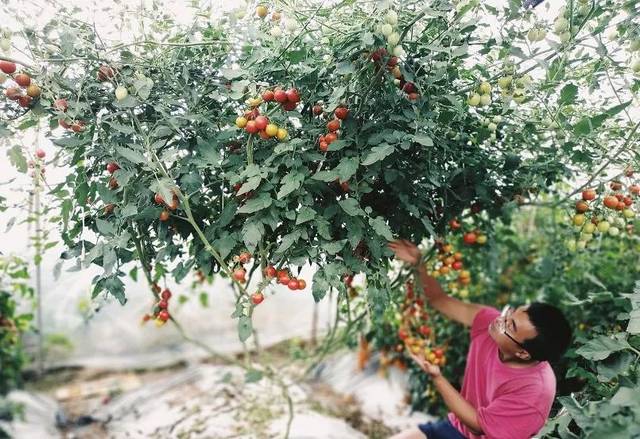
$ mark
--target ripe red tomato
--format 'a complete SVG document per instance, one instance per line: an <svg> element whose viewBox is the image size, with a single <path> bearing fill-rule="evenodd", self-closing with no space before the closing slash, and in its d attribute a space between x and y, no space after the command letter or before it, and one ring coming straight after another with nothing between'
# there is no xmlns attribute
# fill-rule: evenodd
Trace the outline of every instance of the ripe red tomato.
<svg viewBox="0 0 640 439"><path fill-rule="evenodd" d="M291 290L297 290L299 285L297 279L290 279L288 283L288 288Z"/></svg>
<svg viewBox="0 0 640 439"><path fill-rule="evenodd" d="M295 110L297 106L297 102L294 102L288 101L282 104L282 108L287 111L291 111Z"/></svg>
<svg viewBox="0 0 640 439"><path fill-rule="evenodd" d="M345 181L340 183L340 186L343 192L348 193L350 189L348 181Z"/></svg>
<svg viewBox="0 0 640 439"><path fill-rule="evenodd" d="M444 353L443 349L439 348L438 348L433 351L437 358L443 358L441 357L445 354Z"/></svg>
<svg viewBox="0 0 640 439"><path fill-rule="evenodd" d="M84 130L85 123L81 121L75 121L71 126L72 131L76 132L76 133L80 132Z"/></svg>
<svg viewBox="0 0 640 439"><path fill-rule="evenodd" d="M340 127L340 121L337 119L333 119L327 123L327 127L328 131L333 132L337 131Z"/></svg>
<svg viewBox="0 0 640 439"><path fill-rule="evenodd" d="M267 277L272 278L276 276L277 272L274 266L267 266L265 269L265 273Z"/></svg>
<svg viewBox="0 0 640 439"><path fill-rule="evenodd" d="M404 329L399 329L398 334L399 339L403 340L403 341L407 339L409 335L408 334Z"/></svg>
<svg viewBox="0 0 640 439"><path fill-rule="evenodd" d="M344 282L346 286L351 287L353 280L353 275L347 274L346 273L343 277L343 282Z"/></svg>
<svg viewBox="0 0 640 439"><path fill-rule="evenodd" d="M158 303L158 307L162 309L167 309L168 307L168 302L166 300L162 300Z"/></svg>
<svg viewBox="0 0 640 439"><path fill-rule="evenodd" d="M278 279L278 283L282 284L283 285L288 285L290 280L291 280L289 276L286 274L283 276L279 276Z"/></svg>
<svg viewBox="0 0 640 439"><path fill-rule="evenodd" d="M634 184L635 185L631 185L629 188L630 193L634 195L640 195L640 185Z"/></svg>
<svg viewBox="0 0 640 439"><path fill-rule="evenodd" d="M452 265L451 265L454 270L461 270L463 267L463 262L461 261L454 261Z"/></svg>
<svg viewBox="0 0 640 439"><path fill-rule="evenodd" d="M314 115L319 115L323 113L323 109L321 105L317 104L313 106L313 110L312 110Z"/></svg>
<svg viewBox="0 0 640 439"><path fill-rule="evenodd" d="M157 192L154 196L154 200L156 204L163 204L164 202L164 200L162 196L158 193Z"/></svg>
<svg viewBox="0 0 640 439"><path fill-rule="evenodd" d="M387 55L387 50L384 48L380 48L378 49L372 53L371 58L373 61L378 62L382 59L381 58Z"/></svg>
<svg viewBox="0 0 640 439"><path fill-rule="evenodd" d="M39 148L36 151L36 156L41 159L45 157L46 155L45 151Z"/></svg>
<svg viewBox="0 0 640 439"><path fill-rule="evenodd" d="M300 102L300 98L298 90L296 88L292 88L288 90L287 89L286 96L288 101L294 103Z"/></svg>
<svg viewBox="0 0 640 439"><path fill-rule="evenodd" d="M97 79L102 82L106 81L110 79L115 75L115 71L109 66L107 65L103 65L99 67L97 74Z"/></svg>
<svg viewBox="0 0 640 439"><path fill-rule="evenodd" d="M336 133L332 132L333 133L328 133L325 137L325 142L328 144L330 144L334 142L338 137Z"/></svg>
<svg viewBox="0 0 640 439"><path fill-rule="evenodd" d="M327 152L329 146L327 142L323 141L324 142L320 142L319 147L320 151L325 152Z"/></svg>
<svg viewBox="0 0 640 439"><path fill-rule="evenodd" d="M581 200L580 200L576 202L576 211L579 213L583 213L589 210L589 206L585 201Z"/></svg>
<svg viewBox="0 0 640 439"><path fill-rule="evenodd" d="M402 88L405 93L409 94L417 92L417 90L415 86L412 82L406 82L403 86Z"/></svg>
<svg viewBox="0 0 640 439"><path fill-rule="evenodd" d="M263 293L259 292L260 291L253 293L251 297L251 300L254 305L258 305L263 302L264 298L264 297Z"/></svg>
<svg viewBox="0 0 640 439"><path fill-rule="evenodd" d="M398 58L395 56L391 56L393 57L390 57L387 63L387 66L391 69L393 69L398 63Z"/></svg>
<svg viewBox="0 0 640 439"><path fill-rule="evenodd" d="M246 270L243 268L239 268L233 271L233 278L238 281L241 282L245 280Z"/></svg>
<svg viewBox="0 0 640 439"><path fill-rule="evenodd" d="M18 85L22 87L26 87L30 85L31 81L31 79L27 74L21 73L16 75L15 75L13 79Z"/></svg>
<svg viewBox="0 0 640 439"><path fill-rule="evenodd" d="M239 262L243 264L244 264L248 263L251 259L252 257L251 253L247 252L242 252L239 256Z"/></svg>
<svg viewBox="0 0 640 439"><path fill-rule="evenodd" d="M617 207L618 203L619 200L613 195L608 195L603 199L603 203L607 208L614 209Z"/></svg>
<svg viewBox="0 0 640 439"><path fill-rule="evenodd" d="M288 272L285 270L278 270L277 272L277 276L278 278L286 276L288 276Z"/></svg>
<svg viewBox="0 0 640 439"><path fill-rule="evenodd" d="M170 215L168 211L164 210L160 213L159 217L160 221L166 222L169 218Z"/></svg>
<svg viewBox="0 0 640 439"><path fill-rule="evenodd" d="M477 235L476 234L472 232L467 232L469 233L465 233L463 237L463 240L465 244L471 245L475 243L477 239Z"/></svg>
<svg viewBox="0 0 640 439"><path fill-rule="evenodd" d="M170 316L168 312L169 311L163 310L158 313L158 319L164 322L166 322L168 319L169 321Z"/></svg>
<svg viewBox="0 0 640 439"><path fill-rule="evenodd" d="M338 119L344 120L348 117L349 111L346 107L338 107L335 111L335 117Z"/></svg>
<svg viewBox="0 0 640 439"><path fill-rule="evenodd" d="M625 206L631 206L633 203L633 201L631 197L629 196L625 196L622 201L624 202Z"/></svg>
<svg viewBox="0 0 640 439"><path fill-rule="evenodd" d="M68 104L66 99L60 98L55 100L53 105L54 109L61 111L66 112L68 108Z"/></svg>
<svg viewBox="0 0 640 439"><path fill-rule="evenodd" d="M5 95L8 99L13 100L18 100L22 95L22 93L20 89L16 87L8 87L4 92Z"/></svg>
<svg viewBox="0 0 640 439"><path fill-rule="evenodd" d="M19 105L24 108L28 108L31 104L33 98L27 95L23 95L25 96L20 96L18 100Z"/></svg>
<svg viewBox="0 0 640 439"><path fill-rule="evenodd" d="M6 74L13 74L16 70L16 64L12 62L3 60L0 60L0 70Z"/></svg>
<svg viewBox="0 0 640 439"><path fill-rule="evenodd" d="M457 230L461 228L461 225L457 219L453 219L449 221L449 225L452 230Z"/></svg>
<svg viewBox="0 0 640 439"><path fill-rule="evenodd" d="M260 115L262 116L257 116L254 121L256 126L258 130L264 130L269 123L269 119L267 117Z"/></svg>
<svg viewBox="0 0 640 439"><path fill-rule="evenodd" d="M170 290L168 289L164 289L161 294L161 298L164 300L168 301L171 298L172 294Z"/></svg>
<svg viewBox="0 0 640 439"><path fill-rule="evenodd" d="M267 102L272 101L274 100L275 96L274 92L270 90L266 90L268 91L263 92L262 97L263 101Z"/></svg>
<svg viewBox="0 0 640 439"><path fill-rule="evenodd" d="M59 121L59 125L64 128L66 129L70 129L71 128L71 124L70 124L64 119L60 119Z"/></svg>
<svg viewBox="0 0 640 439"><path fill-rule="evenodd" d="M259 135L261 139L266 140L267 140L271 139L271 135L270 137L265 130L261 130L260 132L259 130Z"/></svg>
<svg viewBox="0 0 640 439"><path fill-rule="evenodd" d="M274 100L280 103L286 103L288 100L287 95L285 91L281 89L276 89L274 92Z"/></svg>
<svg viewBox="0 0 640 439"><path fill-rule="evenodd" d="M419 329L420 334L424 336L429 336L431 332L431 328L426 325L421 325Z"/></svg>
<svg viewBox="0 0 640 439"><path fill-rule="evenodd" d="M111 163L108 163L106 168L109 173L112 174L120 168L118 164L114 162L109 162Z"/></svg>
<svg viewBox="0 0 640 439"><path fill-rule="evenodd" d="M587 189L582 192L582 196L583 200L588 201L595 199L597 195L595 190L593 189Z"/></svg>
<svg viewBox="0 0 640 439"><path fill-rule="evenodd" d="M306 281L303 279L298 279L298 289L300 290L304 290L306 287Z"/></svg>
<svg viewBox="0 0 640 439"><path fill-rule="evenodd" d="M259 131L257 126L256 125L255 121L251 120L249 121L248 121L246 126L245 127L245 131L251 134L254 134L258 132Z"/></svg>

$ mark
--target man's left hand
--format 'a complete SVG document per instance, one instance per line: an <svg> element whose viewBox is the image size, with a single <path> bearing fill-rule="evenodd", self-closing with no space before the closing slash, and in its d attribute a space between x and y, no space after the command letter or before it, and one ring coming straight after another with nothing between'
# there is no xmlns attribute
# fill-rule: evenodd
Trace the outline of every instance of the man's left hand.
<svg viewBox="0 0 640 439"><path fill-rule="evenodd" d="M412 353L410 350L408 350L409 356L417 363L419 367L433 378L435 378L441 375L441 371L439 366L432 364L422 357Z"/></svg>

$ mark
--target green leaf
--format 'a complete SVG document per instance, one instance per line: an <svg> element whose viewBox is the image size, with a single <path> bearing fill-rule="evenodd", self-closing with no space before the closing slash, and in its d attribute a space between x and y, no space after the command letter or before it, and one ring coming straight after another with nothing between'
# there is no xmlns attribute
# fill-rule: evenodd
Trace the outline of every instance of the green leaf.
<svg viewBox="0 0 640 439"><path fill-rule="evenodd" d="M220 73L227 79L232 80L245 75L246 73L244 70L240 69L236 69L222 68L221 70L220 68Z"/></svg>
<svg viewBox="0 0 640 439"><path fill-rule="evenodd" d="M367 156L362 162L362 166L368 166L378 161L382 160L394 152L395 148L391 145L384 143L380 145L373 147L370 152Z"/></svg>
<svg viewBox="0 0 640 439"><path fill-rule="evenodd" d="M22 153L22 149L19 145L15 145L7 151L7 155L11 163L18 171L22 173L26 173L28 168L26 159Z"/></svg>
<svg viewBox="0 0 640 439"><path fill-rule="evenodd" d="M260 175L249 178L244 184L243 184L236 194L237 196L242 195L253 190L257 189L262 179Z"/></svg>
<svg viewBox="0 0 640 439"><path fill-rule="evenodd" d="M127 204L125 207L120 210L120 215L122 218L126 218L137 214L138 213L137 206L133 204Z"/></svg>
<svg viewBox="0 0 640 439"><path fill-rule="evenodd" d="M570 83L565 85L560 93L559 105L567 105L575 103L578 93L578 87L575 85Z"/></svg>
<svg viewBox="0 0 640 439"><path fill-rule="evenodd" d="M623 351L621 353L611 357L601 362L597 363L598 380L602 382L607 382L621 374L626 375L630 372L629 368L635 358L630 352Z"/></svg>
<svg viewBox="0 0 640 439"><path fill-rule="evenodd" d="M304 175L296 171L292 171L283 177L281 181L282 185L277 195L278 201L294 191L300 188L304 180Z"/></svg>
<svg viewBox="0 0 640 439"><path fill-rule="evenodd" d="M340 162L333 171L341 181L346 181L354 175L357 171L359 164L358 159L353 157L344 157Z"/></svg>
<svg viewBox="0 0 640 439"><path fill-rule="evenodd" d="M114 235L115 233L115 229L114 225L104 220L100 219L96 219L96 225L99 232L103 235Z"/></svg>
<svg viewBox="0 0 640 439"><path fill-rule="evenodd" d="M242 229L242 233L243 241L245 245L250 252L253 252L257 247L264 234L265 229L263 224L259 222L255 221L250 221L245 223Z"/></svg>
<svg viewBox="0 0 640 439"><path fill-rule="evenodd" d="M247 340L252 334L252 321L250 317L244 316L240 316L238 322L238 333L240 341L243 342Z"/></svg>
<svg viewBox="0 0 640 439"><path fill-rule="evenodd" d="M347 238L342 240L329 242L325 243L321 246L327 253L331 255L335 255L342 250L347 242Z"/></svg>
<svg viewBox="0 0 640 439"><path fill-rule="evenodd" d="M576 350L576 353L589 360L603 360L613 353L630 348L630 346L626 340L626 334L622 333L618 333L611 337L606 335L602 335L590 340L582 346Z"/></svg>
<svg viewBox="0 0 640 439"><path fill-rule="evenodd" d="M379 235L383 237L389 241L393 240L393 235L390 228L382 217L378 216L379 217L369 219L369 223L376 232Z"/></svg>
<svg viewBox="0 0 640 439"><path fill-rule="evenodd" d="M298 225L308 221L313 220L316 216L317 212L313 209L309 207L305 206L303 207L302 207L298 213L296 220L296 225Z"/></svg>
<svg viewBox="0 0 640 439"><path fill-rule="evenodd" d="M420 133L413 136L413 140L418 143L424 146L430 147L433 146L433 141L431 137L426 134L422 133Z"/></svg>
<svg viewBox="0 0 640 439"><path fill-rule="evenodd" d="M147 77L141 77L133 82L134 90L135 88L136 93L143 101L148 99L154 84L153 80Z"/></svg>
<svg viewBox="0 0 640 439"><path fill-rule="evenodd" d="M361 209L357 200L353 198L348 198L340 201L338 203L343 210L350 216L365 216L365 212Z"/></svg>
<svg viewBox="0 0 640 439"><path fill-rule="evenodd" d="M115 275L112 275L104 280L104 288L113 296L118 300L121 305L125 304L127 300L124 291L124 285L120 278Z"/></svg>
<svg viewBox="0 0 640 439"><path fill-rule="evenodd" d="M282 237L280 245L276 251L277 254L282 254L296 242L297 242L301 235L301 230L296 230Z"/></svg>
<svg viewBox="0 0 640 439"><path fill-rule="evenodd" d="M252 383L260 381L263 377L263 373L261 371L254 369L248 369L245 375L245 382L248 383Z"/></svg>
<svg viewBox="0 0 640 439"><path fill-rule="evenodd" d="M147 161L143 154L141 152L135 151L131 149L123 147L115 147L116 151L123 157L135 164L139 164L144 163Z"/></svg>
<svg viewBox="0 0 640 439"><path fill-rule="evenodd" d="M261 193L258 197L252 198L248 200L245 204L238 209L238 213L253 213L266 208L272 204L272 199L269 194Z"/></svg>
<svg viewBox="0 0 640 439"><path fill-rule="evenodd" d="M218 239L216 239L213 243L214 248L217 249L223 259L225 259L230 253L237 244L237 241L233 237L233 236L228 233Z"/></svg>

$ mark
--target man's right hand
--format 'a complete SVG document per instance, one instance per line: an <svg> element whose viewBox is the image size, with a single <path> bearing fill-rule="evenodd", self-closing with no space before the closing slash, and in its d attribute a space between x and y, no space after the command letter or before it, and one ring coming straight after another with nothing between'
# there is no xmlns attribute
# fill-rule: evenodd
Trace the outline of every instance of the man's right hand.
<svg viewBox="0 0 640 439"><path fill-rule="evenodd" d="M413 266L417 265L421 259L421 254L417 246L413 243L407 240L397 240L389 243L388 246L394 253L396 258Z"/></svg>

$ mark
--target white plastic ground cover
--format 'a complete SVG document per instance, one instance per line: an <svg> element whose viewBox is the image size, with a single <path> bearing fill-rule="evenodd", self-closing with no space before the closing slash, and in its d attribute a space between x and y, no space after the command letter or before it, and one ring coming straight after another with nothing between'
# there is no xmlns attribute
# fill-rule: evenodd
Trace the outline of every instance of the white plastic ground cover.
<svg viewBox="0 0 640 439"><path fill-rule="evenodd" d="M363 371L357 369L358 360L356 352L342 352L328 360L318 367L315 372L315 379L330 386L336 393L353 396L364 415L371 419L380 421L386 426L395 430L400 430L416 426L417 424L436 420L433 416L419 412L412 412L410 407L405 403L405 397L408 387L408 374L394 367L388 368L386 376L382 376L379 372L379 356L374 354Z"/></svg>
<svg viewBox="0 0 640 439"><path fill-rule="evenodd" d="M118 397L92 415L97 419L110 420L104 425L110 437L145 438L170 438L174 437L213 438L233 437L251 439L282 438L288 420L287 404L280 387L266 378L254 383L245 384L245 370L232 366L198 365L179 372L159 383L150 383L141 388ZM290 439L365 439L364 435L353 429L343 420L327 416L311 409L307 400L308 396L302 387L289 382L289 391L294 403L295 414L291 428Z"/></svg>
<svg viewBox="0 0 640 439"><path fill-rule="evenodd" d="M59 407L55 400L45 395L40 393L20 391L13 391L8 395L8 399L12 402L22 404L24 412L24 419L17 418L11 423L0 421L0 427L8 432L10 437L18 439L53 439L62 437L60 433L56 428L55 417Z"/></svg>

